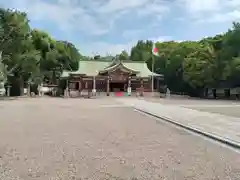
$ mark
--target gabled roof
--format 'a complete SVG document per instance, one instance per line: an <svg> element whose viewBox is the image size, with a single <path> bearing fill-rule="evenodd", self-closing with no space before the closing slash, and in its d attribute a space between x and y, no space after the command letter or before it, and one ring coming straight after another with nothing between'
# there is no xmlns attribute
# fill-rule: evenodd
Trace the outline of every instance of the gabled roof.
<svg viewBox="0 0 240 180"><path fill-rule="evenodd" d="M70 73L73 74L84 74L90 76L96 76L100 73L111 71L115 70L119 68L122 68L122 70L125 70L129 72L129 71L135 74L135 72L138 77L145 77L152 76L152 72L148 69L147 65L145 62L133 61L122 61L118 60L114 61L109 61L103 60L105 61L97 60L83 60L79 61L79 66L78 70L73 72L65 71L63 72L61 77L68 77ZM153 76L158 76L162 77L164 75L153 73Z"/></svg>
<svg viewBox="0 0 240 180"><path fill-rule="evenodd" d="M153 73L148 69L146 62L138 61L140 62L130 61L123 61L125 67L126 67L130 69L134 69L135 71L139 71L139 74L136 75L140 77L145 77L152 76L152 73L153 75L154 76L158 76L163 77L163 75L159 74Z"/></svg>
<svg viewBox="0 0 240 180"><path fill-rule="evenodd" d="M137 74L140 72L135 70L135 69L130 68L124 65L126 64L121 62L123 61L118 61L117 63L113 64L111 64L111 65L107 67L102 70L99 71L99 73L112 72L118 69L122 69L120 70L124 72L129 72L133 74Z"/></svg>
<svg viewBox="0 0 240 180"><path fill-rule="evenodd" d="M111 63L111 61L107 61L91 60L81 60L80 62L79 60L79 65L78 70L73 72L65 71L62 73L62 77L68 77L69 75L69 73L74 74L85 74L90 76L94 76L98 75L99 70L104 69L104 68L109 66Z"/></svg>

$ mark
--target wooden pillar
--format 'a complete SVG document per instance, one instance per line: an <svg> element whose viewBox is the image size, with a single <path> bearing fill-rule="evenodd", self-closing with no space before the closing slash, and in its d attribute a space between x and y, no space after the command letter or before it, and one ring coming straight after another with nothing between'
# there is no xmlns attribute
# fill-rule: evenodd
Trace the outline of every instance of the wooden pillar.
<svg viewBox="0 0 240 180"><path fill-rule="evenodd" d="M81 88L82 84L80 80L78 82L78 91L81 91Z"/></svg>
<svg viewBox="0 0 240 180"><path fill-rule="evenodd" d="M39 92L41 97L42 96L44 95L44 92L42 91L43 85L43 84L42 82L39 88L41 90Z"/></svg>
<svg viewBox="0 0 240 180"><path fill-rule="evenodd" d="M38 92L38 96L41 96L41 91L40 93L41 88L39 84L38 83L38 88L37 86Z"/></svg>
<svg viewBox="0 0 240 180"><path fill-rule="evenodd" d="M27 96L29 96L30 98L31 94L30 89L30 85L31 85L29 81L28 83L27 92Z"/></svg>
<svg viewBox="0 0 240 180"><path fill-rule="evenodd" d="M96 94L96 78L97 77L93 76L93 87L92 92L95 97Z"/></svg>
<svg viewBox="0 0 240 180"><path fill-rule="evenodd" d="M64 97L69 97L70 93L69 92L69 82L70 81L66 80L66 87L65 91L64 95L65 93Z"/></svg>
<svg viewBox="0 0 240 180"><path fill-rule="evenodd" d="M7 96L10 97L10 90L11 86L9 84L7 87Z"/></svg>
<svg viewBox="0 0 240 180"><path fill-rule="evenodd" d="M108 75L107 80L107 96L109 96L109 93L110 89L109 91L110 85L110 77Z"/></svg>
<svg viewBox="0 0 240 180"><path fill-rule="evenodd" d="M150 80L150 85L152 94L154 91L154 82L153 75Z"/></svg>
<svg viewBox="0 0 240 180"><path fill-rule="evenodd" d="M144 87L143 84L143 78L141 78L140 81L141 85L140 90L140 96L143 96Z"/></svg>
<svg viewBox="0 0 240 180"><path fill-rule="evenodd" d="M128 79L128 86L127 93L128 91L128 96L131 96L131 76L129 76Z"/></svg>
<svg viewBox="0 0 240 180"><path fill-rule="evenodd" d="M85 84L85 89L88 89L88 81L86 81Z"/></svg>
<svg viewBox="0 0 240 180"><path fill-rule="evenodd" d="M78 84L78 95L80 98L81 95L82 83L79 79Z"/></svg>

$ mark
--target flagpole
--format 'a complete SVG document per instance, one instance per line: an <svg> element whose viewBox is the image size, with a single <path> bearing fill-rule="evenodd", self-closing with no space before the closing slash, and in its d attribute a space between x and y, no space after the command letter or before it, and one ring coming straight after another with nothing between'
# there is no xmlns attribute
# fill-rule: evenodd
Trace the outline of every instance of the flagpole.
<svg viewBox="0 0 240 180"><path fill-rule="evenodd" d="M151 89L152 87L152 94L154 91L154 77L153 79L154 73L154 55L152 53L152 84Z"/></svg>

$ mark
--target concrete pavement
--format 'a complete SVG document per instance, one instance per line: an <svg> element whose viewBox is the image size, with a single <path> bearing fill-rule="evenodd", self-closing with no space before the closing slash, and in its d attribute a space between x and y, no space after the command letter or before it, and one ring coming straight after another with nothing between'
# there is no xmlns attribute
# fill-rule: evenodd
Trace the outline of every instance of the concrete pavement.
<svg viewBox="0 0 240 180"><path fill-rule="evenodd" d="M170 104L165 104L150 102L144 100L136 99L129 99L126 98L118 100L127 105L131 105L136 109L152 115L158 117L182 127L189 130L199 133L203 135L219 141L232 146L236 148L240 149L240 118L227 116L213 113L206 112L202 112L195 110L182 107L178 105Z"/></svg>

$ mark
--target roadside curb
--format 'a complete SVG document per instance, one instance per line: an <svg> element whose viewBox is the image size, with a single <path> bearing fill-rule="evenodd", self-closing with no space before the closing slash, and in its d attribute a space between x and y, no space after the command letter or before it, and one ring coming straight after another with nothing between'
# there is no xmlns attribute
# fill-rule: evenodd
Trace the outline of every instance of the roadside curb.
<svg viewBox="0 0 240 180"><path fill-rule="evenodd" d="M141 109L133 107L136 110L149 115L157 118L169 123L177 126L192 132L206 137L219 142L232 147L239 150L240 148L240 143L233 141L229 139L218 136L207 132L205 132L196 128L186 125L183 124L166 117L157 115Z"/></svg>

